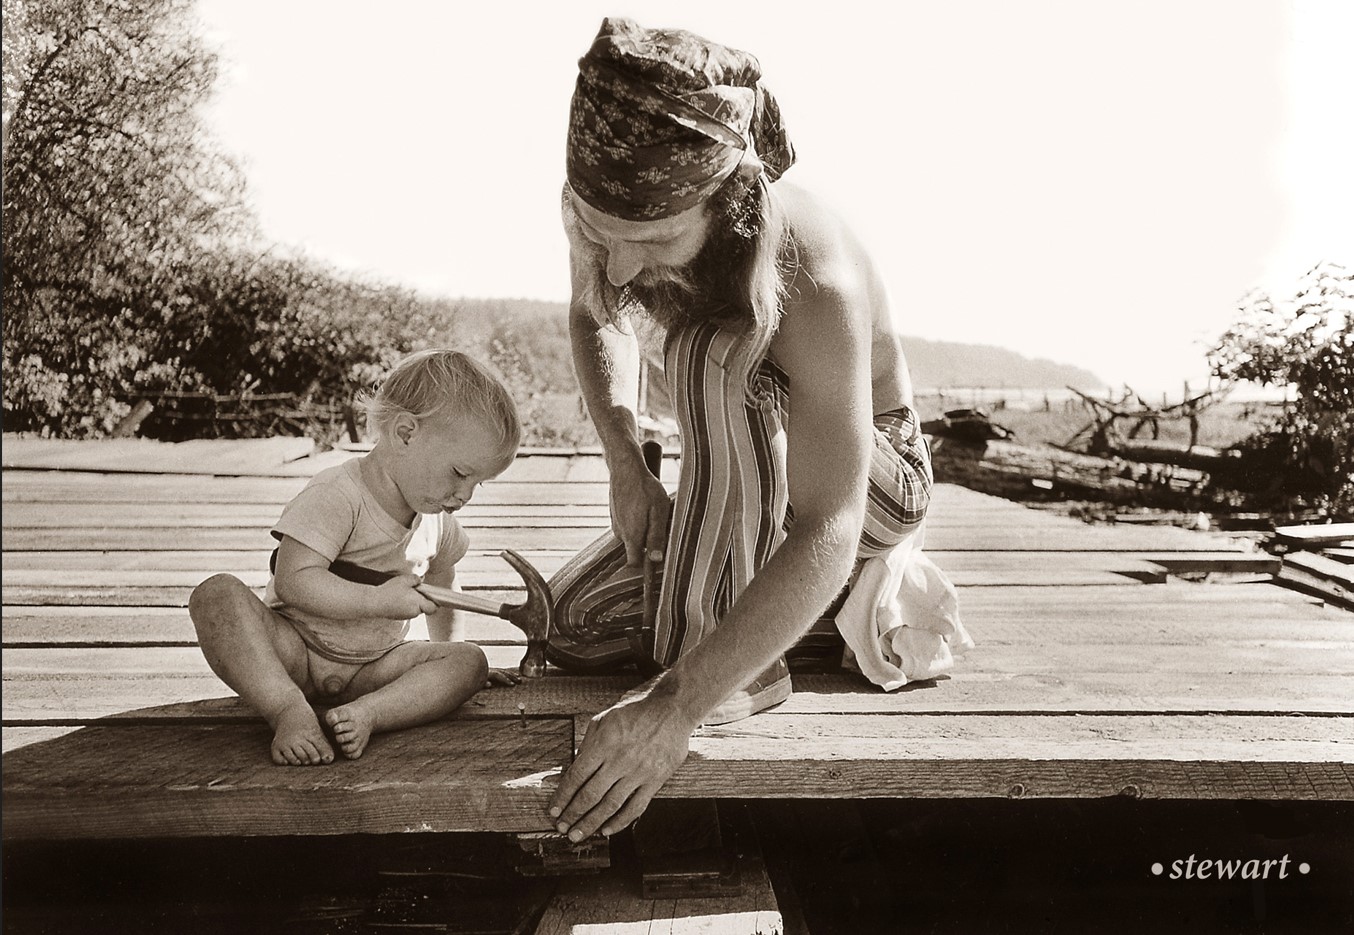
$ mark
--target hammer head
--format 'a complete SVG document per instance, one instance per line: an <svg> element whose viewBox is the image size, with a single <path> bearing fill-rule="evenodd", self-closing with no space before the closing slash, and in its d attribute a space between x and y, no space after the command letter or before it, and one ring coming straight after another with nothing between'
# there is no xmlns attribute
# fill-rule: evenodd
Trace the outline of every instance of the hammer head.
<svg viewBox="0 0 1354 935"><path fill-rule="evenodd" d="M527 596L526 601L518 605L504 605L503 617L523 631L527 638L527 649L519 668L521 675L528 678L537 678L545 674L546 667L545 652L549 637L554 628L554 606L547 584L539 571L520 555L512 550L504 550L501 555L522 577Z"/></svg>

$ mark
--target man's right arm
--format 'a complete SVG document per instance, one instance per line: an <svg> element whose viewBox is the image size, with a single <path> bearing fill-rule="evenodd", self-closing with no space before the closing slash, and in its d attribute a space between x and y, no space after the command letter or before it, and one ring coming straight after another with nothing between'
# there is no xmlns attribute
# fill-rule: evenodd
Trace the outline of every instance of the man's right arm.
<svg viewBox="0 0 1354 935"><path fill-rule="evenodd" d="M570 332L574 366L589 413L602 444L609 469L625 468L627 459L640 459L637 417L637 403L640 359L637 341L633 333L615 325L601 325L588 310L575 303L570 308Z"/></svg>
<svg viewBox="0 0 1354 935"><path fill-rule="evenodd" d="M617 325L602 325L576 300L570 308L570 335L575 370L592 421L601 442L611 481L611 515L614 529L626 547L628 565L641 565L644 550L654 553L659 561L665 547L669 506L665 488L649 474L644 465L639 439L637 412L640 354L635 333Z"/></svg>

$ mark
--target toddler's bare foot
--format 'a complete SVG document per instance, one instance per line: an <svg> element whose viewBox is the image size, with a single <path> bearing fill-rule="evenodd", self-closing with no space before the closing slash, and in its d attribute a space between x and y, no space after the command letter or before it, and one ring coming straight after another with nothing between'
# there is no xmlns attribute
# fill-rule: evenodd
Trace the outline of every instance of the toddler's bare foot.
<svg viewBox="0 0 1354 935"><path fill-rule="evenodd" d="M297 766L326 764L333 761L334 753L314 712L307 704L298 704L283 711L277 718L274 737L271 746L272 759L276 764Z"/></svg>
<svg viewBox="0 0 1354 935"><path fill-rule="evenodd" d="M343 754L350 759L355 759L361 756L370 738L374 724L373 716L368 708L359 702L353 702L330 710L325 715L325 720L333 730L334 736Z"/></svg>

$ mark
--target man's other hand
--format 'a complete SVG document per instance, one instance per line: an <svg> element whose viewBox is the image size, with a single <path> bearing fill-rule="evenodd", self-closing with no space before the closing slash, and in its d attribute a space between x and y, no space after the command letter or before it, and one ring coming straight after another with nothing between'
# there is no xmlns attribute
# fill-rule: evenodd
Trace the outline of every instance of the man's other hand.
<svg viewBox="0 0 1354 935"><path fill-rule="evenodd" d="M653 797L686 759L694 726L681 717L667 696L650 695L621 702L593 718L575 762L566 770L548 808L558 830L577 843L599 831L607 836L622 830L641 815Z"/></svg>

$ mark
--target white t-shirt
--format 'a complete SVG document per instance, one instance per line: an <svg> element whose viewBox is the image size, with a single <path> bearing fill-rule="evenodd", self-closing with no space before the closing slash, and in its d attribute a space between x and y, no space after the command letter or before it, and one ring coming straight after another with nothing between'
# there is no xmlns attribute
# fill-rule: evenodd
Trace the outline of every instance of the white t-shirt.
<svg viewBox="0 0 1354 935"><path fill-rule="evenodd" d="M451 514L416 514L410 527L403 526L384 510L362 478L359 457L319 472L284 509L271 534L277 539L287 536L332 561L339 559L376 571L391 574L425 574L434 555L446 561L458 562L468 550L468 535ZM265 603L296 623L301 637L318 653L337 662L367 662L380 657L406 638L410 621L378 618L339 620L313 615L279 600L271 577L265 595Z"/></svg>

